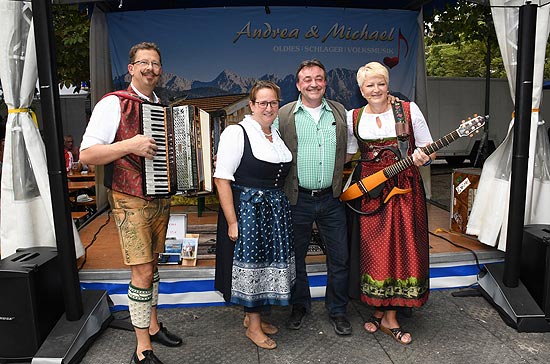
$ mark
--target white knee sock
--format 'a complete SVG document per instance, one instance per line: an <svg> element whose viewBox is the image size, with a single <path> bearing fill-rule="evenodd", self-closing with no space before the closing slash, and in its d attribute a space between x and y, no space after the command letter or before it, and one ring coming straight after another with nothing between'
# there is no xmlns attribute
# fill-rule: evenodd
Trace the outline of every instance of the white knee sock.
<svg viewBox="0 0 550 364"><path fill-rule="evenodd" d="M132 325L137 328L144 329L149 327L150 323L152 304L152 287L146 289L135 287L130 282L128 290L128 298L129 308Z"/></svg>
<svg viewBox="0 0 550 364"><path fill-rule="evenodd" d="M156 307L158 303L159 285L160 280L160 276L158 271L155 271L153 275L152 298L152 307Z"/></svg>

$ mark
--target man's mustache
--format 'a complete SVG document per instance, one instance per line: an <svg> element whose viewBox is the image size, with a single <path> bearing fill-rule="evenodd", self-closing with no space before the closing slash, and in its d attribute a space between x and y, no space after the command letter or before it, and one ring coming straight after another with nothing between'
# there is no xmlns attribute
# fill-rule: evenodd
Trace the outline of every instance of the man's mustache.
<svg viewBox="0 0 550 364"><path fill-rule="evenodd" d="M147 76L152 75L156 77L159 77L161 73L160 72L156 73L155 71L149 71L145 72L142 72L143 77L144 76Z"/></svg>

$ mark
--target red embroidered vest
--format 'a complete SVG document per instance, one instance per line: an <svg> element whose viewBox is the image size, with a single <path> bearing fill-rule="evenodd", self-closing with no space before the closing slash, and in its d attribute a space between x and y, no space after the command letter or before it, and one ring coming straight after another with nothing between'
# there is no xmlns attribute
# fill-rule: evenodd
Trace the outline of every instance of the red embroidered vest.
<svg viewBox="0 0 550 364"><path fill-rule="evenodd" d="M114 161L106 167L106 172L105 185L113 190L141 198L149 200L154 198L144 196L143 191L141 164L140 157L134 154L130 154ZM104 96L114 95L119 97L121 113L120 123L114 141L116 142L129 139L140 133L139 106L142 101L134 92L130 85L126 91L118 91L110 93Z"/></svg>

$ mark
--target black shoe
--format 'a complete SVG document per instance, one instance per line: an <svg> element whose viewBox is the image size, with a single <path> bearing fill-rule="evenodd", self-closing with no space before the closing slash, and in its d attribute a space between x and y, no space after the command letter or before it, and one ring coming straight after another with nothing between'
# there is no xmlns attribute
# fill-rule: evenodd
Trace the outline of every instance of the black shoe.
<svg viewBox="0 0 550 364"><path fill-rule="evenodd" d="M142 360L139 360L136 352L134 352L131 360L131 364L133 363L136 364L163 364L155 355L152 350L146 350L141 353L145 356Z"/></svg>
<svg viewBox="0 0 550 364"><path fill-rule="evenodd" d="M305 316L307 311L305 307L302 305L297 304L293 306L291 314L291 315L287 323L287 327L290 329L294 330L298 330L302 327Z"/></svg>
<svg viewBox="0 0 550 364"><path fill-rule="evenodd" d="M150 335L150 340L153 342L157 342L163 345L170 347L175 347L180 346L183 342L181 338L170 332L169 332L167 328L163 327L163 323L159 323L160 328L158 332L154 335Z"/></svg>
<svg viewBox="0 0 550 364"><path fill-rule="evenodd" d="M346 317L345 315L341 314L339 315L330 316L331 321L335 331L338 335L350 335L352 332L352 327L349 321Z"/></svg>

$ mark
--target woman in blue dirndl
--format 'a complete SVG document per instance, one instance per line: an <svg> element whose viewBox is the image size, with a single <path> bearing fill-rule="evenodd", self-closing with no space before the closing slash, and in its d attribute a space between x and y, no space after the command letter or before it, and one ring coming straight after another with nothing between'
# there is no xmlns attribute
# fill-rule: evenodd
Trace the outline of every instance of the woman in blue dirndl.
<svg viewBox="0 0 550 364"><path fill-rule="evenodd" d="M225 301L242 305L245 312L244 325L247 329L245 335L259 347L273 350L277 343L266 334L275 334L278 330L276 326L262 321L261 312L266 310L272 305L288 305L290 301L290 292L295 279L295 271L290 204L282 189L284 180L289 171L292 155L272 125L277 115L280 97L280 88L271 81L258 81L250 91L249 106L253 115L247 115L239 124L228 126L221 135L218 147L216 170L214 175L221 208L218 219L216 250L216 271L215 288L223 293Z"/></svg>

